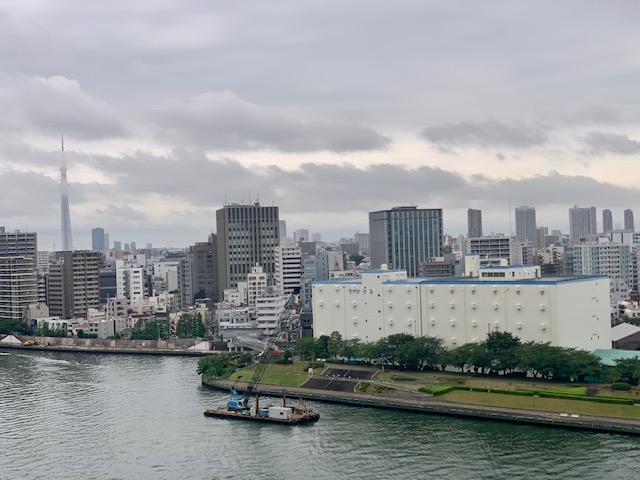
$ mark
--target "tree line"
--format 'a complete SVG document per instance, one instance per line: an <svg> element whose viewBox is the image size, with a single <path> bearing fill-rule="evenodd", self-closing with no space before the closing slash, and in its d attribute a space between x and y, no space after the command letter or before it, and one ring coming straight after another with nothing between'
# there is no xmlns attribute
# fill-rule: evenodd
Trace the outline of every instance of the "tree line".
<svg viewBox="0 0 640 480"><path fill-rule="evenodd" d="M442 338L425 336L419 337L404 333L395 334L373 342L361 342L356 339L343 339L339 332L334 332L330 335L317 338L307 337L300 339L294 346L294 352L304 360L315 360L319 358L343 358L347 361L358 361L363 363L385 365L408 370L444 370L448 367L456 369L463 373L489 374L539 378L555 380L566 380L572 377L582 382L587 377L625 381L636 385L640 376L640 358L618 360L616 369L611 370L601 364L599 357L580 349L552 346L548 343L524 342L509 332L491 332L483 342L465 344L455 347L445 347Z"/></svg>

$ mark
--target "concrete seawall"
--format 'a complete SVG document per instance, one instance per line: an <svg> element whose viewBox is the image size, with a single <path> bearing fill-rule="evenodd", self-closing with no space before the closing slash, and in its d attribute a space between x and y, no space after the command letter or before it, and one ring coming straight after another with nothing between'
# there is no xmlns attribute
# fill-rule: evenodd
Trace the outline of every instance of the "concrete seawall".
<svg viewBox="0 0 640 480"><path fill-rule="evenodd" d="M287 396L323 402L336 403L361 407L380 408L440 415L532 425L563 428L640 436L640 420L612 417L601 417L584 415L574 416L562 416L558 413L464 404L443 401L418 393L403 395L373 394L342 392L309 389L302 387L284 387L273 385L261 385L257 391L263 395L281 396L284 392ZM234 382L226 380L203 380L202 384L216 389L228 391L233 387L242 392L248 384L242 382Z"/></svg>
<svg viewBox="0 0 640 480"><path fill-rule="evenodd" d="M215 353L203 347L209 347L209 342L201 342L194 340L179 339L175 340L125 340L47 337L21 336L20 340L24 342L30 340L37 343L32 345L1 344L0 348L31 350L58 351L80 353L99 353L122 354L191 356L200 356Z"/></svg>

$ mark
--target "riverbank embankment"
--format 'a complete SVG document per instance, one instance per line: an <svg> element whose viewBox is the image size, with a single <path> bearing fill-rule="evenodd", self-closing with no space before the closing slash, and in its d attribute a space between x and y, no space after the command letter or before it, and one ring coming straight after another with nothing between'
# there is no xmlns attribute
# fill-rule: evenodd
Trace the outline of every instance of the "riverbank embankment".
<svg viewBox="0 0 640 480"><path fill-rule="evenodd" d="M257 392L263 395L299 397L308 400L364 407L389 409L458 417L507 422L511 423L564 428L597 432L623 434L640 436L640 420L611 417L603 417L587 415L576 415L499 407L464 404L437 400L430 396L416 392L408 392L404 394L375 394L352 392L338 392L300 387L284 387L276 385L260 385ZM233 387L242 392L248 383L225 380L206 380L202 378L202 384L216 389L229 391Z"/></svg>
<svg viewBox="0 0 640 480"><path fill-rule="evenodd" d="M80 353L123 354L156 355L195 356L212 354L210 342L187 339L165 340L134 340L54 337L20 336L22 344L14 343L2 343L0 348L6 349L53 351Z"/></svg>

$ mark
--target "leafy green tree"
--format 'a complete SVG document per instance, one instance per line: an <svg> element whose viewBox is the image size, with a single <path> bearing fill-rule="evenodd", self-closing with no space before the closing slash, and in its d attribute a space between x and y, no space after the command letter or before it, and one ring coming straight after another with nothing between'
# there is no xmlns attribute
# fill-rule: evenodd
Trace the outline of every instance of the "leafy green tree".
<svg viewBox="0 0 640 480"><path fill-rule="evenodd" d="M518 366L520 370L531 373L534 378L540 376L543 378L550 378L554 373L560 369L560 364L565 361L564 352L556 347L552 347L549 343L532 342L528 342L520 345L517 349L516 354L518 361Z"/></svg>
<svg viewBox="0 0 640 480"><path fill-rule="evenodd" d="M377 343L371 342L365 342L356 344L356 357L359 357L363 359L368 363L371 363L378 359L378 350Z"/></svg>
<svg viewBox="0 0 640 480"><path fill-rule="evenodd" d="M469 352L469 356L468 360L469 364L473 366L475 372L484 374L486 370L490 368L493 362L493 356L489 351L486 346L486 342L482 342L478 343L472 343Z"/></svg>
<svg viewBox="0 0 640 480"><path fill-rule="evenodd" d="M485 345L492 357L492 368L496 370L501 370L505 373L514 370L518 364L517 348L520 343L520 339L509 332L501 332L497 331L488 333Z"/></svg>
<svg viewBox="0 0 640 480"><path fill-rule="evenodd" d="M614 370L615 380L622 380L634 385L638 385L640 380L640 358L636 356L632 358L617 359L615 362L616 366Z"/></svg>
<svg viewBox="0 0 640 480"><path fill-rule="evenodd" d="M152 319L140 319L132 330L131 335L131 340L155 340L168 338L169 332L168 321L163 321Z"/></svg>
<svg viewBox="0 0 640 480"><path fill-rule="evenodd" d="M442 339L434 337L423 336L425 337L416 337L397 347L396 352L397 361L402 367L410 369L417 369L422 370L426 367L435 370L439 366L441 356L444 351Z"/></svg>
<svg viewBox="0 0 640 480"><path fill-rule="evenodd" d="M415 338L411 335L406 333L398 333L379 340L376 343L378 351L376 356L384 363L394 365L398 364L402 366L406 365L408 361L407 353L402 350L406 350L406 346Z"/></svg>
<svg viewBox="0 0 640 480"><path fill-rule="evenodd" d="M197 369L197 373L208 379L227 377L233 372L234 367L238 365L237 361L232 359L230 355L226 353L217 353L219 354L207 355L199 359Z"/></svg>
<svg viewBox="0 0 640 480"><path fill-rule="evenodd" d="M331 333L327 342L327 350L330 356L334 358L343 350L344 342L340 333L336 331Z"/></svg>
<svg viewBox="0 0 640 480"><path fill-rule="evenodd" d="M355 338L357 339L352 339L344 341L343 344L342 351L340 352L342 356L346 357L349 362L356 358L358 355L358 349L359 339Z"/></svg>
<svg viewBox="0 0 640 480"><path fill-rule="evenodd" d="M456 368L459 368L463 374L465 370L465 366L472 365L471 358L472 360L472 354L476 344L468 343L467 344L461 345L455 348L443 351L440 357L440 362L443 367L449 365Z"/></svg>
<svg viewBox="0 0 640 480"><path fill-rule="evenodd" d="M283 360L288 364L292 363L293 353L291 350L285 350L283 354Z"/></svg>
<svg viewBox="0 0 640 480"><path fill-rule="evenodd" d="M567 360L566 362L569 376L576 375L579 381L584 381L585 376L600 376L603 372L603 368L598 357L585 350L569 348L564 348Z"/></svg>
<svg viewBox="0 0 640 480"><path fill-rule="evenodd" d="M363 255L357 254L352 254L349 258L349 260L354 261L356 266L360 265L360 264L364 259L365 258Z"/></svg>
<svg viewBox="0 0 640 480"><path fill-rule="evenodd" d="M329 357L328 345L330 337L326 335L322 335L317 339L316 350L316 358L325 358Z"/></svg>
<svg viewBox="0 0 640 480"><path fill-rule="evenodd" d="M317 349L318 345L316 340L312 337L304 337L297 340L293 348L295 354L300 356L302 360L315 360L317 357Z"/></svg>
<svg viewBox="0 0 640 480"><path fill-rule="evenodd" d="M31 334L32 330L27 324L19 320L8 318L0 318L0 334L10 334L14 333L21 334Z"/></svg>

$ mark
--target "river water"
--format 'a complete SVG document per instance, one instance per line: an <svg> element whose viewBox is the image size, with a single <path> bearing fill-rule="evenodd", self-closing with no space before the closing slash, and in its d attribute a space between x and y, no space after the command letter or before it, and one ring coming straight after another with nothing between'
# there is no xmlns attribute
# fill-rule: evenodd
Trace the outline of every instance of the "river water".
<svg viewBox="0 0 640 480"><path fill-rule="evenodd" d="M484 479L523 478L640 479L640 438L533 427L325 404L312 404L322 413L319 423L301 426L267 425L203 417L203 410L226 403L227 394L202 387L196 372L196 358L80 354L0 350L0 479L208 479L227 478L270 479Z"/></svg>

